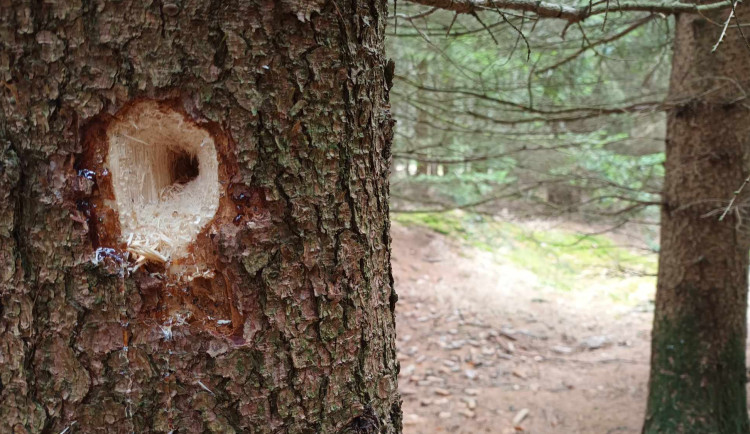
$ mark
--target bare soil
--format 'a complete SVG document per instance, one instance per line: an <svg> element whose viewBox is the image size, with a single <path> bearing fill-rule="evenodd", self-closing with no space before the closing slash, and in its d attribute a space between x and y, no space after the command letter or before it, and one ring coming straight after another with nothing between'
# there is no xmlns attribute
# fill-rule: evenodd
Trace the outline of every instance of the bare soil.
<svg viewBox="0 0 750 434"><path fill-rule="evenodd" d="M652 314L644 310L620 305L605 297L592 296L590 291L569 291L543 290L530 283L538 278L519 266L498 262L495 256L424 228L394 224L392 230L394 272L399 299L397 306L398 354L401 365L399 385L403 398L404 432L409 434L445 432L466 433L640 433L645 408L650 333Z"/></svg>

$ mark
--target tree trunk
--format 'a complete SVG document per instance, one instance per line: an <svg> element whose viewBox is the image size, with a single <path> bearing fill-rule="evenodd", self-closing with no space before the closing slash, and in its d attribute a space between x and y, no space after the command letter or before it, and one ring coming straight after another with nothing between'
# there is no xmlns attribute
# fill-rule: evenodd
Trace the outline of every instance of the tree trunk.
<svg viewBox="0 0 750 434"><path fill-rule="evenodd" d="M750 89L750 54L733 21L717 53L711 53L712 46L718 41L721 28L699 15L682 15L677 18L673 65L668 102L673 105L668 114L664 193L661 217L661 246L653 333L648 405L644 433L750 433L746 403L745 357L748 261L747 191L740 195L737 202L722 221L719 217L748 174L747 157L750 141L750 117L745 100L745 89ZM730 11L723 10L708 17L723 24ZM746 22L750 15L742 14L740 22Z"/></svg>
<svg viewBox="0 0 750 434"><path fill-rule="evenodd" d="M417 161L416 164L416 171L415 176L422 175L428 175L429 173L429 165L430 164L419 161Z"/></svg>
<svg viewBox="0 0 750 434"><path fill-rule="evenodd" d="M418 104L416 107L416 121L414 127L414 139L411 145L418 150L420 154L429 157L432 153L432 149L429 148L430 142L430 135L429 116L426 111L429 103L427 98L426 91L418 90L416 97ZM431 162L416 161L416 175L435 175L431 171ZM427 60L422 60L418 65L418 77L421 83L425 83L428 77Z"/></svg>
<svg viewBox="0 0 750 434"><path fill-rule="evenodd" d="M388 182L391 134L384 52L385 1L284 0L151 2L138 0L96 3L67 0L52 2L0 2L0 340L0 433L197 432L400 432L401 416L398 393L388 211Z"/></svg>

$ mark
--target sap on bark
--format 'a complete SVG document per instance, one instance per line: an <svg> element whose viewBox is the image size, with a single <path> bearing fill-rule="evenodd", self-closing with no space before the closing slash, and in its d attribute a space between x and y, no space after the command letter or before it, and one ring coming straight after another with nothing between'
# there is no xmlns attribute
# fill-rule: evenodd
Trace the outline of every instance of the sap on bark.
<svg viewBox="0 0 750 434"><path fill-rule="evenodd" d="M195 241L202 228L212 220L219 206L220 189L217 150L211 134L175 110L151 100L133 105L107 127L106 136L108 145L107 160L115 200L113 205L119 217L121 241L126 241L129 249L151 260L163 262L170 258L179 258L188 255L188 246Z"/></svg>

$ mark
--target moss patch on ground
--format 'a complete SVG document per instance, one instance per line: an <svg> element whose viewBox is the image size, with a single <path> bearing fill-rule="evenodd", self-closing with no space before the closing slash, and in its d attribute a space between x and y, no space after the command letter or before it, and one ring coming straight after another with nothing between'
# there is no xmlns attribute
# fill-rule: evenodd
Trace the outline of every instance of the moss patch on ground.
<svg viewBox="0 0 750 434"><path fill-rule="evenodd" d="M561 291L594 291L607 296L615 302L634 305L645 302L654 292L657 255L651 252L619 246L607 235L588 235L570 230L555 228L540 229L525 223L503 221L477 214L458 211L439 213L399 213L392 216L395 221L405 225L416 225L429 228L439 233L460 239L473 247L492 252L499 262L508 262L534 273L539 278L539 285Z"/></svg>

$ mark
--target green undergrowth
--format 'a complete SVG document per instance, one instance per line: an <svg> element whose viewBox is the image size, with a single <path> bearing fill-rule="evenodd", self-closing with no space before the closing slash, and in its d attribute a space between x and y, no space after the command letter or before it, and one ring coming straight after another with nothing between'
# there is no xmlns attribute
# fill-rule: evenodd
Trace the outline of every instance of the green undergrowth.
<svg viewBox="0 0 750 434"><path fill-rule="evenodd" d="M576 231L556 228L539 229L538 225L506 221L471 213L455 211L440 213L394 213L393 220L405 225L416 225L429 228L439 233L460 239L469 245L492 253L500 263L510 263L533 273L536 278L534 285L540 288L564 291L595 291L598 295L605 294L615 302L636 305L650 299L654 289L657 258L655 253L619 246L607 235L587 235Z"/></svg>

